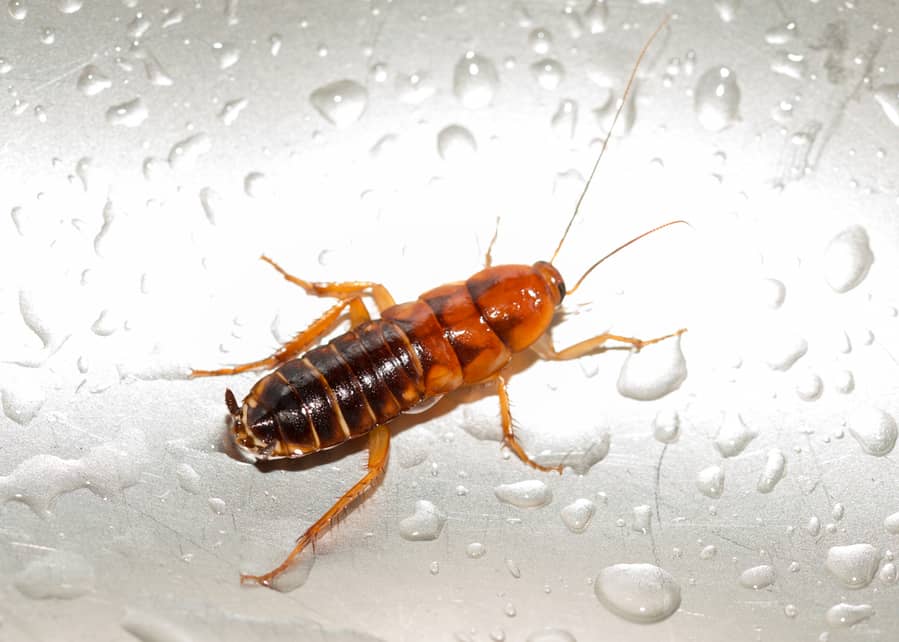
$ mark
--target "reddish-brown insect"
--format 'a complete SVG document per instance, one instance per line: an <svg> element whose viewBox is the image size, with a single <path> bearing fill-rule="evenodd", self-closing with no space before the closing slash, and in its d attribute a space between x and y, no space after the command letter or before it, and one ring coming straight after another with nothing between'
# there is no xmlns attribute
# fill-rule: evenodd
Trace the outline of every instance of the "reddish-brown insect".
<svg viewBox="0 0 899 642"><path fill-rule="evenodd" d="M460 387L493 380L499 397L504 443L524 462L542 471L563 469L544 466L530 459L513 434L509 401L502 372L514 353L533 347L548 332L554 314L567 293L563 278L552 264L566 238L608 143L607 138L551 261L524 265L492 266L489 248L485 268L465 281L443 285L422 294L416 301L398 304L383 285L367 281L336 283L310 282L292 276L267 257L262 257L287 279L313 295L334 297L339 301L312 324L268 358L229 368L193 371L193 376L230 375L253 369L275 369L255 384L239 407L230 389L224 396L232 418L235 443L242 452L257 459L298 458L369 434L368 472L300 537L295 547L279 566L261 575L241 575L241 581L252 581L269 586L332 520L379 477L386 467L389 443L388 422L405 412L420 410ZM550 340L541 341L538 352L545 359L568 360L604 349L605 342L617 341L639 349L685 331L649 340L604 333L557 351ZM352 329L323 345L299 355L334 326L348 310ZM603 261L635 241L659 229L684 221L670 221L625 243L592 265L569 292L576 290L591 271ZM640 53L621 98L624 103L643 55L666 21L653 34ZM361 297L371 296L381 316L372 321Z"/></svg>

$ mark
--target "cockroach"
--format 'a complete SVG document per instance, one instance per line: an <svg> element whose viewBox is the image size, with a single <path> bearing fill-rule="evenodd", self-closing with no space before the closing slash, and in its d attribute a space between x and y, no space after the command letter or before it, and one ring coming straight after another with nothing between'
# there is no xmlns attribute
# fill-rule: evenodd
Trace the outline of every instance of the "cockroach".
<svg viewBox="0 0 899 642"><path fill-rule="evenodd" d="M599 164L646 51L667 22L666 17L644 45L631 72L608 134L551 260L527 265L492 265L491 254L495 234L486 253L485 268L464 281L442 285L419 296L417 300L398 304L383 284L367 281L341 282L311 282L292 276L267 256L262 257L288 281L301 287L310 295L337 298L337 302L308 327L264 359L227 368L191 371L193 377L235 374L254 369L274 370L255 383L240 406L229 388L224 399L231 417L234 442L242 453L257 460L297 458L339 446L349 440L369 435L367 473L298 538L297 543L281 564L261 575L241 575L241 582L255 582L268 587L334 519L381 476L387 464L390 435L387 424L403 413L419 412L458 388L491 381L496 385L505 445L529 466L542 471L562 471L562 466L545 466L531 459L514 436L508 393L503 372L513 354L531 348L546 360L566 360L609 349L605 344L611 340L638 349L681 334L685 329L650 340L604 333L556 351L548 332L555 312L567 294L573 293L599 264L631 244L660 229L685 221L669 221L624 243L589 267L570 290L553 263L568 235ZM352 329L325 344L301 353L337 325L347 311ZM381 315L372 321L362 297L370 296Z"/></svg>

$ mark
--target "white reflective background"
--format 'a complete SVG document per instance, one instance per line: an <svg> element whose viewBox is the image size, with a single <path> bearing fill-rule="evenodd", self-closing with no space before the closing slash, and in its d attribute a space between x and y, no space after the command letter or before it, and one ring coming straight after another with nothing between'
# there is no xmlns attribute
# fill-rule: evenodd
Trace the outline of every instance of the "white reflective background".
<svg viewBox="0 0 899 642"><path fill-rule="evenodd" d="M289 2L154 3L11 0L0 17L0 151L0 363L1 638L13 640L569 640L890 640L899 635L895 550L899 542L896 452L897 296L899 81L895 9L890 2L701 3ZM563 476L538 474L500 449L497 403L490 389L469 391L396 425L388 474L374 492L331 531L276 591L238 586L238 573L265 571L288 551L294 539L362 474L364 444L277 468L243 464L227 454L224 387L244 396L257 376L188 381L186 370L261 358L328 307L284 282L257 258L263 251L305 279L381 281L401 300L479 270L498 215L497 263L548 259L574 206L638 50L667 12L674 18L647 55L636 90L557 265L571 283L597 257L651 226L679 217L691 221L649 237L599 268L569 302L554 335L559 346L605 330L649 338L687 326L684 337L634 355L616 351L567 364L517 359L509 385L518 434L528 451L572 466ZM657 401L637 401L634 390L664 390L683 366L687 380ZM676 588L681 606L668 617L664 607Z"/></svg>

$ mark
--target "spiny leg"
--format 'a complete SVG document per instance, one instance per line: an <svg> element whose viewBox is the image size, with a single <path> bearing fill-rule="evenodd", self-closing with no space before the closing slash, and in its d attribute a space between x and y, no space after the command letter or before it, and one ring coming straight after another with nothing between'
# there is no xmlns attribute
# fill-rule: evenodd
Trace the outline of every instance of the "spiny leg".
<svg viewBox="0 0 899 642"><path fill-rule="evenodd" d="M527 454L514 436L509 398L505 381L501 375L497 375L495 379L500 405L500 411L504 442L523 462L538 470L546 472L555 471L561 474L563 470L563 465L549 466L545 466L531 459Z"/></svg>
<svg viewBox="0 0 899 642"><path fill-rule="evenodd" d="M366 309L358 295L352 298L343 299L327 310L324 314L271 355L265 358L231 367L212 370L191 370L191 377L231 375L255 369L271 369L298 355L322 335L330 331L337 323L344 309L350 307L351 322L354 326L370 319Z"/></svg>
<svg viewBox="0 0 899 642"><path fill-rule="evenodd" d="M329 296L339 298L344 298L360 295L368 290L380 312L396 303L385 286L379 283L367 281L329 282L312 282L301 279L290 274L279 265L264 254L261 259L271 265L288 281L302 288L309 294L317 296Z"/></svg>
<svg viewBox="0 0 899 642"><path fill-rule="evenodd" d="M534 348L540 357L546 360L566 360L575 359L591 353L613 349L617 349L624 346L615 346L607 347L603 345L608 341L616 341L627 344L639 350L645 347L682 334L687 331L685 327L673 333L647 340L608 333L604 333L582 341L562 350L555 350L551 338L547 335L545 340L535 344Z"/></svg>
<svg viewBox="0 0 899 642"><path fill-rule="evenodd" d="M294 560L326 528L336 516L344 510L356 499L372 486L375 481L383 474L388 460L390 434L386 425L378 425L370 434L368 445L369 449L369 456L366 474L351 488L338 499L333 506L298 538L297 543L281 564L266 573L259 575L241 574L241 583L254 582L270 588L273 580L287 570Z"/></svg>
<svg viewBox="0 0 899 642"><path fill-rule="evenodd" d="M496 222L496 227L493 235L487 249L485 257L485 268L488 268L492 266L492 250L494 246L498 236L500 219L501 218L497 217Z"/></svg>

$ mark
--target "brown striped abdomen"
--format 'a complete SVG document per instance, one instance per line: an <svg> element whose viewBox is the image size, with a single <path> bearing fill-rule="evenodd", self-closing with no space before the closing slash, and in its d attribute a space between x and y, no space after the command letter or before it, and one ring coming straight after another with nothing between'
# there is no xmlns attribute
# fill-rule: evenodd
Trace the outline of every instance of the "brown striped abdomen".
<svg viewBox="0 0 899 642"><path fill-rule="evenodd" d="M527 348L548 329L554 310L564 295L564 284L552 265L539 263L533 266L509 265L484 269L465 282L444 285L423 294L417 301L395 305L383 311L381 319L364 323L297 359L289 360L257 383L246 398L234 427L236 444L249 454L262 459L296 457L327 449L364 434L416 406L463 386L493 378L507 365L513 353Z"/></svg>

